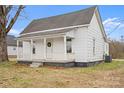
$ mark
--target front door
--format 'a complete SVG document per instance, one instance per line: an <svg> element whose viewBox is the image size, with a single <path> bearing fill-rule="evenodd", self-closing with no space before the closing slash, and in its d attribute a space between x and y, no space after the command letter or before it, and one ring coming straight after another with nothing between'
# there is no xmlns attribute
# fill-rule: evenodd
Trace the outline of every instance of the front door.
<svg viewBox="0 0 124 93"><path fill-rule="evenodd" d="M47 58L50 59L52 58L53 50L53 43L51 39L48 39L46 45L47 43L46 47L47 46L46 50L47 54Z"/></svg>

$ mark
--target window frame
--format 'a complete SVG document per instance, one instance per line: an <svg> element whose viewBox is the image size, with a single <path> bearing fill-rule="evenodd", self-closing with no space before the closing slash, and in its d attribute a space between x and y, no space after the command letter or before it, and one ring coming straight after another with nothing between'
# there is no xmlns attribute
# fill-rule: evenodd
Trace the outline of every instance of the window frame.
<svg viewBox="0 0 124 93"><path fill-rule="evenodd" d="M93 38L93 56L95 56L96 52L96 48L95 50L96 46L96 40L97 39Z"/></svg>
<svg viewBox="0 0 124 93"><path fill-rule="evenodd" d="M13 47L13 51L16 51L16 47Z"/></svg>
<svg viewBox="0 0 124 93"><path fill-rule="evenodd" d="M66 53L72 53L72 39L71 38L67 38L66 41ZM70 42L70 46L68 46L67 45L68 42ZM70 48L68 51L68 47Z"/></svg>
<svg viewBox="0 0 124 93"><path fill-rule="evenodd" d="M33 41L33 43L32 54L36 54L36 52L35 41Z"/></svg>

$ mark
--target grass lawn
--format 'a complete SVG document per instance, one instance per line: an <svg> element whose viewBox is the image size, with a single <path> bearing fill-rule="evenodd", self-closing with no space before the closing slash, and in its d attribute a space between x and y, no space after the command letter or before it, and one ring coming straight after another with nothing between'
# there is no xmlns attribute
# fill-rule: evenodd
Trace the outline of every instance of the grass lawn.
<svg viewBox="0 0 124 93"><path fill-rule="evenodd" d="M23 87L41 87L39 88L46 87L85 87L124 87L124 61L114 61L111 63L104 63L97 65L93 67L83 68L76 67L72 68L53 67L47 67L31 68L28 66L24 65L20 65L13 61L9 62L6 62L0 63L0 87L14 87L18 88Z"/></svg>

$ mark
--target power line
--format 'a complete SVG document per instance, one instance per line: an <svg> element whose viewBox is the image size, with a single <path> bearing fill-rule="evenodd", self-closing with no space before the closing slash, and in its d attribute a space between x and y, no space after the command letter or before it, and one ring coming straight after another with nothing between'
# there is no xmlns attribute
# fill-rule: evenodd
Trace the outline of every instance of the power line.
<svg viewBox="0 0 124 93"><path fill-rule="evenodd" d="M108 36L119 28L121 24L118 24L111 32L106 35ZM120 22L124 22L124 20L117 20Z"/></svg>

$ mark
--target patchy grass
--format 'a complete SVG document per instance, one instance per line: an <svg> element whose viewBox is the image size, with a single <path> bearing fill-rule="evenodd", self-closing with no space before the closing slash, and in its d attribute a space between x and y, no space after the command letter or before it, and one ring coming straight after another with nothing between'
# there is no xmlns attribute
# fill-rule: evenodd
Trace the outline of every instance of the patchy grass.
<svg viewBox="0 0 124 93"><path fill-rule="evenodd" d="M124 87L124 61L114 61L111 63L104 63L97 65L93 67L81 68L77 67L71 68L53 67L49 67L31 68L26 65L20 65L15 62L16 61L12 61L10 62L6 62L0 63L0 87L25 87L23 88L28 87Z"/></svg>

